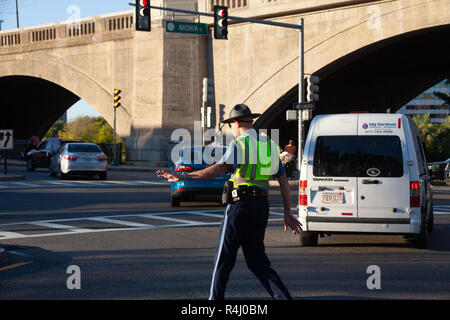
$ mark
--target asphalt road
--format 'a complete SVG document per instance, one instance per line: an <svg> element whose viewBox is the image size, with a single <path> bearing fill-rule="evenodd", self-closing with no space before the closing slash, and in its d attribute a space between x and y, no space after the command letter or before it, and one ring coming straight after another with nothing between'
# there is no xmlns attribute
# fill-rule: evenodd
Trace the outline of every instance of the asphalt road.
<svg viewBox="0 0 450 320"><path fill-rule="evenodd" d="M26 174L26 180L0 181L0 245L8 251L8 263L0 267L0 299L208 299L219 226L224 209L215 203L185 203L179 208L171 208L169 202L169 187L166 182L154 180L150 173L124 172L110 172L108 181L81 179L62 181L49 177L45 169L29 174L18 168L10 168L10 173ZM295 299L450 299L450 187L435 186L435 229L431 236L429 248L425 250L414 249L400 236L360 236L336 235L319 239L319 247L299 248L297 236L282 231L281 198L275 187L271 192L271 213L265 241L268 256ZM231 275L226 297L230 299L266 299L271 298L247 268L241 252ZM296 203L296 188L292 187L292 203Z"/></svg>

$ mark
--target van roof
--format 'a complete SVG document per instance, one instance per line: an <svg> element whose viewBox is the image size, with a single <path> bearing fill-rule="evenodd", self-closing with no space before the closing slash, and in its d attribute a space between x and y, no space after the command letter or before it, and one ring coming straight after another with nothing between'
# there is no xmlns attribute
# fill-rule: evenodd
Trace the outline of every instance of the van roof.
<svg viewBox="0 0 450 320"><path fill-rule="evenodd" d="M402 114L372 113L352 113L350 114L337 114L319 115L314 118L313 131L320 135L349 135L372 134L397 134L401 132L404 125L409 124L409 118Z"/></svg>

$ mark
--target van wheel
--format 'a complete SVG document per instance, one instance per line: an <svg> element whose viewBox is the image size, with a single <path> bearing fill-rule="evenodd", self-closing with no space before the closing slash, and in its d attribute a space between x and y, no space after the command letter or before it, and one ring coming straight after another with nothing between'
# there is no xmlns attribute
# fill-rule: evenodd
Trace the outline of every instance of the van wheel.
<svg viewBox="0 0 450 320"><path fill-rule="evenodd" d="M171 206L174 207L179 207L180 205L180 199L179 197L175 197L171 195Z"/></svg>
<svg viewBox="0 0 450 320"><path fill-rule="evenodd" d="M313 232L301 231L300 232L299 236L300 242L300 246L304 247L309 246L317 246L318 242L318 233Z"/></svg>
<svg viewBox="0 0 450 320"><path fill-rule="evenodd" d="M51 162L49 169L49 174L51 177L55 177L56 176L56 172L53 170L53 166Z"/></svg>
<svg viewBox="0 0 450 320"><path fill-rule="evenodd" d="M431 233L434 229L434 212L433 205L431 204L429 212L427 227L429 233Z"/></svg>
<svg viewBox="0 0 450 320"><path fill-rule="evenodd" d="M28 159L26 169L27 167L27 171L31 172L35 171L35 167L36 168L33 164L32 160L30 159Z"/></svg>
<svg viewBox="0 0 450 320"><path fill-rule="evenodd" d="M427 221L428 222L425 216L422 216L422 221L420 231L420 233L416 236L410 239L410 242L414 248L421 249L426 249L428 245L428 237L429 235L428 228L429 230Z"/></svg>

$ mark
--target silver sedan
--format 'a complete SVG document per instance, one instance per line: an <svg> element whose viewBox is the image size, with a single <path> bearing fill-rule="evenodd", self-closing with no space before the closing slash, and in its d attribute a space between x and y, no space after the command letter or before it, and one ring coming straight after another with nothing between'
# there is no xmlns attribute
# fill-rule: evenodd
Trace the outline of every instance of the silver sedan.
<svg viewBox="0 0 450 320"><path fill-rule="evenodd" d="M91 143L67 143L62 146L52 157L49 170L50 176L54 177L58 175L61 179L65 179L69 174L86 175L93 176L98 174L100 179L106 179L107 173L107 158L98 145Z"/></svg>

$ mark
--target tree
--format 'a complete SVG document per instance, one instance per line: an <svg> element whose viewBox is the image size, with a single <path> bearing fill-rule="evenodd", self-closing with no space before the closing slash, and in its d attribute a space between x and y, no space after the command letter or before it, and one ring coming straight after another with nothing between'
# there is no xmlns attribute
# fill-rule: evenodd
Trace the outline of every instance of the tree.
<svg viewBox="0 0 450 320"><path fill-rule="evenodd" d="M43 138L43 139L55 137L58 137L58 132L64 129L65 123L61 120L57 120L47 132Z"/></svg>
<svg viewBox="0 0 450 320"><path fill-rule="evenodd" d="M432 162L443 161L450 158L450 116L447 116L446 121L440 124L436 124L430 123L429 118L430 118L429 113L421 117L417 116L413 118L419 130L426 152L428 162Z"/></svg>
<svg viewBox="0 0 450 320"><path fill-rule="evenodd" d="M98 143L113 143L113 130L103 117L92 117L86 116L84 117L80 117L64 126L62 130L59 130L58 134L60 138L75 139L80 139L85 142ZM118 135L116 138L118 143L123 143L123 141Z"/></svg>

